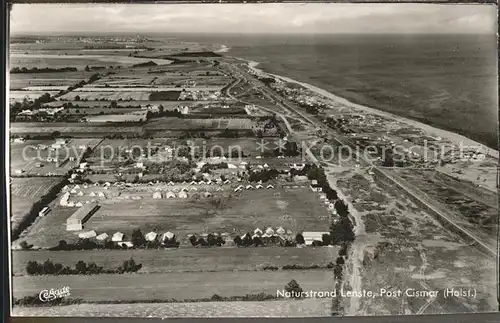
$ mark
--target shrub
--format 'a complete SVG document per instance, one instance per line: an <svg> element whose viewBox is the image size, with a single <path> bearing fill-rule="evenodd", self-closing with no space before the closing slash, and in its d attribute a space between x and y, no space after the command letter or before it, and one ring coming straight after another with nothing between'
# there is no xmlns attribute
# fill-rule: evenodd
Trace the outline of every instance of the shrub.
<svg viewBox="0 0 500 323"><path fill-rule="evenodd" d="M305 244L305 242L304 238L302 234L298 233L295 238L295 242L299 245L301 245Z"/></svg>
<svg viewBox="0 0 500 323"><path fill-rule="evenodd" d="M303 290L298 283L298 282L293 279L285 286L285 291L289 292L290 294L291 292L294 297L295 298L299 298Z"/></svg>

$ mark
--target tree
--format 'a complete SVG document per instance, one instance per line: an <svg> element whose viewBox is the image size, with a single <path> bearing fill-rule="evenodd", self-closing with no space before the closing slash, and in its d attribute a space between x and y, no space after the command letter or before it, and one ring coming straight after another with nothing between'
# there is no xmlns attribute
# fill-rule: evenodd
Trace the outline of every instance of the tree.
<svg viewBox="0 0 500 323"><path fill-rule="evenodd" d="M234 243L238 246L242 245L242 241L243 242L240 236L238 234L233 240Z"/></svg>
<svg viewBox="0 0 500 323"><path fill-rule="evenodd" d="M339 256L336 260L336 264L338 265L342 265L345 264L345 261L343 257Z"/></svg>
<svg viewBox="0 0 500 323"><path fill-rule="evenodd" d="M294 298L300 298L303 291L303 290L300 286L296 280L292 279L285 287L285 291L291 293Z"/></svg>
<svg viewBox="0 0 500 323"><path fill-rule="evenodd" d="M139 247L144 246L146 242L146 240L144 236L139 228L138 228L134 230L131 237L131 241L134 246Z"/></svg>
<svg viewBox="0 0 500 323"><path fill-rule="evenodd" d="M323 245L330 245L332 241L330 234L323 234L322 237L322 241Z"/></svg>
<svg viewBox="0 0 500 323"><path fill-rule="evenodd" d="M90 72L90 69L88 65L87 65L84 70L88 72L89 70Z"/></svg>
<svg viewBox="0 0 500 323"><path fill-rule="evenodd" d="M305 244L305 240L302 234L300 233L298 233L295 238L296 243L299 245L303 245Z"/></svg>
<svg viewBox="0 0 500 323"><path fill-rule="evenodd" d="M247 233L243 239L242 241L242 245L246 247L254 245L253 244L253 239L251 237L250 233Z"/></svg>
<svg viewBox="0 0 500 323"><path fill-rule="evenodd" d="M76 272L79 274L86 274L87 270L87 266L85 262L80 260L80 262L79 260L75 266Z"/></svg>
<svg viewBox="0 0 500 323"><path fill-rule="evenodd" d="M253 244L257 247L259 246L263 246L263 242L261 238L257 236L253 238Z"/></svg>
<svg viewBox="0 0 500 323"><path fill-rule="evenodd" d="M75 96L75 101L80 101L80 96L78 95Z"/></svg>
<svg viewBox="0 0 500 323"><path fill-rule="evenodd" d="M196 246L197 244L197 238L193 235L192 234L189 238L189 240L192 245L192 246Z"/></svg>
<svg viewBox="0 0 500 323"><path fill-rule="evenodd" d="M55 131L51 133L51 137L54 139L57 138L61 136L61 133L59 131Z"/></svg>
<svg viewBox="0 0 500 323"><path fill-rule="evenodd" d="M26 266L26 271L28 274L29 275L34 275L41 274L41 269L39 265L36 261L28 261L28 262Z"/></svg>

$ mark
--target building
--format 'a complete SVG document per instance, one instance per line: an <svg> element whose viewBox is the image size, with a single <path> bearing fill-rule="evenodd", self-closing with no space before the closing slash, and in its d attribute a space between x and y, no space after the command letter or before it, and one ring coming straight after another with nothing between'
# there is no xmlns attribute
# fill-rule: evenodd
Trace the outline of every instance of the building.
<svg viewBox="0 0 500 323"><path fill-rule="evenodd" d="M92 203L86 204L81 207L68 218L66 222L66 231L78 231L83 229L83 224L96 212L99 207L97 203Z"/></svg>
<svg viewBox="0 0 500 323"><path fill-rule="evenodd" d="M322 241L322 236L325 234L329 234L329 232L303 232L302 234L304 238L306 246L307 245L311 245L313 242L314 241Z"/></svg>

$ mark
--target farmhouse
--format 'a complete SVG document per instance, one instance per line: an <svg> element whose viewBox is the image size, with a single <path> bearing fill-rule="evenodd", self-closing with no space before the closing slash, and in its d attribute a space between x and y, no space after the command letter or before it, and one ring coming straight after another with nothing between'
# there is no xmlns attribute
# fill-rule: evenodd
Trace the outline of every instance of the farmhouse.
<svg viewBox="0 0 500 323"><path fill-rule="evenodd" d="M322 241L322 236L325 234L330 234L327 232L303 232L302 236L303 235L305 242L306 245L310 245L314 242L312 241Z"/></svg>
<svg viewBox="0 0 500 323"><path fill-rule="evenodd" d="M86 204L80 208L69 217L66 222L66 231L78 231L83 229L83 223L91 217L96 211L99 207L97 203L90 203Z"/></svg>

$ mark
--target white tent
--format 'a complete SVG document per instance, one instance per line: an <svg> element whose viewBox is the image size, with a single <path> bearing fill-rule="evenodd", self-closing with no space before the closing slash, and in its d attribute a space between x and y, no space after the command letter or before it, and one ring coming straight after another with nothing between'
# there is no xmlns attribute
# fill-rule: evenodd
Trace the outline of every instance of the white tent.
<svg viewBox="0 0 500 323"><path fill-rule="evenodd" d="M102 241L106 240L109 237L107 233L103 233L97 236L96 237L97 240Z"/></svg>
<svg viewBox="0 0 500 323"><path fill-rule="evenodd" d="M285 232L289 235L292 235L293 232L291 230L287 230L287 232Z"/></svg>
<svg viewBox="0 0 500 323"><path fill-rule="evenodd" d="M112 185L108 182L105 182L104 186L108 187Z"/></svg>
<svg viewBox="0 0 500 323"><path fill-rule="evenodd" d="M193 191L197 191L199 190L195 187L191 187L190 190Z"/></svg>
<svg viewBox="0 0 500 323"><path fill-rule="evenodd" d="M116 232L112 237L112 241L117 242L121 242L123 240L124 234L120 232Z"/></svg>
<svg viewBox="0 0 500 323"><path fill-rule="evenodd" d="M87 200L85 203L88 204L91 202Z"/></svg>
<svg viewBox="0 0 500 323"><path fill-rule="evenodd" d="M198 185L202 185L206 183L202 180L201 179L198 183Z"/></svg>
<svg viewBox="0 0 500 323"><path fill-rule="evenodd" d="M100 197L105 197L104 193L103 192L99 192L98 195Z"/></svg>
<svg viewBox="0 0 500 323"><path fill-rule="evenodd" d="M234 189L234 192L240 192L242 189L239 187L238 187Z"/></svg>
<svg viewBox="0 0 500 323"><path fill-rule="evenodd" d="M263 233L261 229L257 228L254 230L254 234L262 234Z"/></svg>
<svg viewBox="0 0 500 323"><path fill-rule="evenodd" d="M184 187L180 190L183 191L187 192L189 189L186 187ZM195 189L197 188L192 187Z"/></svg>
<svg viewBox="0 0 500 323"><path fill-rule="evenodd" d="M265 187L268 189L273 189L274 187L274 186L270 184Z"/></svg>
<svg viewBox="0 0 500 323"><path fill-rule="evenodd" d="M263 165L264 168L268 168L269 166L267 163Z"/></svg>
<svg viewBox="0 0 500 323"><path fill-rule="evenodd" d="M263 188L263 186L259 184L254 188L259 189Z"/></svg>
<svg viewBox="0 0 500 323"><path fill-rule="evenodd" d="M186 192L182 191L178 194L179 199L180 198L184 198L183 199L188 197Z"/></svg>
<svg viewBox="0 0 500 323"><path fill-rule="evenodd" d="M75 203L71 201L70 202L69 201L67 205L70 207L75 207Z"/></svg>
<svg viewBox="0 0 500 323"><path fill-rule="evenodd" d="M96 187L100 186L100 184L96 182L97 183L94 183L95 188Z"/></svg>
<svg viewBox="0 0 500 323"><path fill-rule="evenodd" d="M251 185L247 185L246 188L247 190L255 188Z"/></svg>
<svg viewBox="0 0 500 323"><path fill-rule="evenodd" d="M207 197L207 198L212 196L212 193L208 192L204 192L204 196Z"/></svg>
<svg viewBox="0 0 500 323"><path fill-rule="evenodd" d="M86 185L85 183L83 186L84 189L87 189L88 187L87 183Z"/></svg>
<svg viewBox="0 0 500 323"><path fill-rule="evenodd" d="M169 231L165 233L164 233L162 237L162 241L165 241L167 239L171 239L175 236L174 233L173 233Z"/></svg>
<svg viewBox="0 0 500 323"><path fill-rule="evenodd" d="M89 192L91 193L88 195L93 197L97 195L92 191L93 192Z"/></svg>
<svg viewBox="0 0 500 323"><path fill-rule="evenodd" d="M143 198L140 196L133 196L132 199L135 200L140 200Z"/></svg>
<svg viewBox="0 0 500 323"><path fill-rule="evenodd" d="M77 196L82 196L85 194L81 191L79 192L78 192Z"/></svg>
<svg viewBox="0 0 500 323"><path fill-rule="evenodd" d="M147 241L152 241L156 240L157 236L157 233L153 232L150 232L145 235L146 242Z"/></svg>
<svg viewBox="0 0 500 323"><path fill-rule="evenodd" d="M61 189L66 192L67 191L69 190L69 187L66 185Z"/></svg>
<svg viewBox="0 0 500 323"><path fill-rule="evenodd" d="M230 184L231 183L230 180L226 180L225 179L224 184Z"/></svg>
<svg viewBox="0 0 500 323"><path fill-rule="evenodd" d="M274 234L274 230L270 227L268 228L267 228L265 232L269 235L273 235Z"/></svg>
<svg viewBox="0 0 500 323"><path fill-rule="evenodd" d="M168 192L167 192L166 196L167 200L169 198L174 198L176 197L175 193L174 193L170 191Z"/></svg>
<svg viewBox="0 0 500 323"><path fill-rule="evenodd" d="M260 236L258 234L254 234L252 237L252 239L257 238Z"/></svg>
<svg viewBox="0 0 500 323"><path fill-rule="evenodd" d="M82 207L83 205L84 204L80 201L81 202L78 202L74 205L77 207Z"/></svg>
<svg viewBox="0 0 500 323"><path fill-rule="evenodd" d="M69 192L72 194L76 194L78 192L74 189L73 189Z"/></svg>
<svg viewBox="0 0 500 323"><path fill-rule="evenodd" d="M153 199L161 199L162 197L162 196L161 192L157 191L153 194Z"/></svg>
<svg viewBox="0 0 500 323"><path fill-rule="evenodd" d="M176 185L173 183L175 182L170 181L170 183L169 181L167 185L172 186Z"/></svg>
<svg viewBox="0 0 500 323"><path fill-rule="evenodd" d="M266 233L265 232L262 236L262 238L267 238L272 236Z"/></svg>
<svg viewBox="0 0 500 323"><path fill-rule="evenodd" d="M127 246L126 247L128 248L132 248L134 246L133 243L126 241L128 242L118 242L117 245L121 247Z"/></svg>
<svg viewBox="0 0 500 323"><path fill-rule="evenodd" d="M76 190L80 189L80 186L79 185L75 185L74 188Z"/></svg>
<svg viewBox="0 0 500 323"><path fill-rule="evenodd" d="M286 231L281 227L279 227L276 231L277 234L282 235L286 233Z"/></svg>
<svg viewBox="0 0 500 323"><path fill-rule="evenodd" d="M96 232L93 229L92 231L84 232L78 234L79 239L80 238L85 239L93 238L97 236Z"/></svg>

